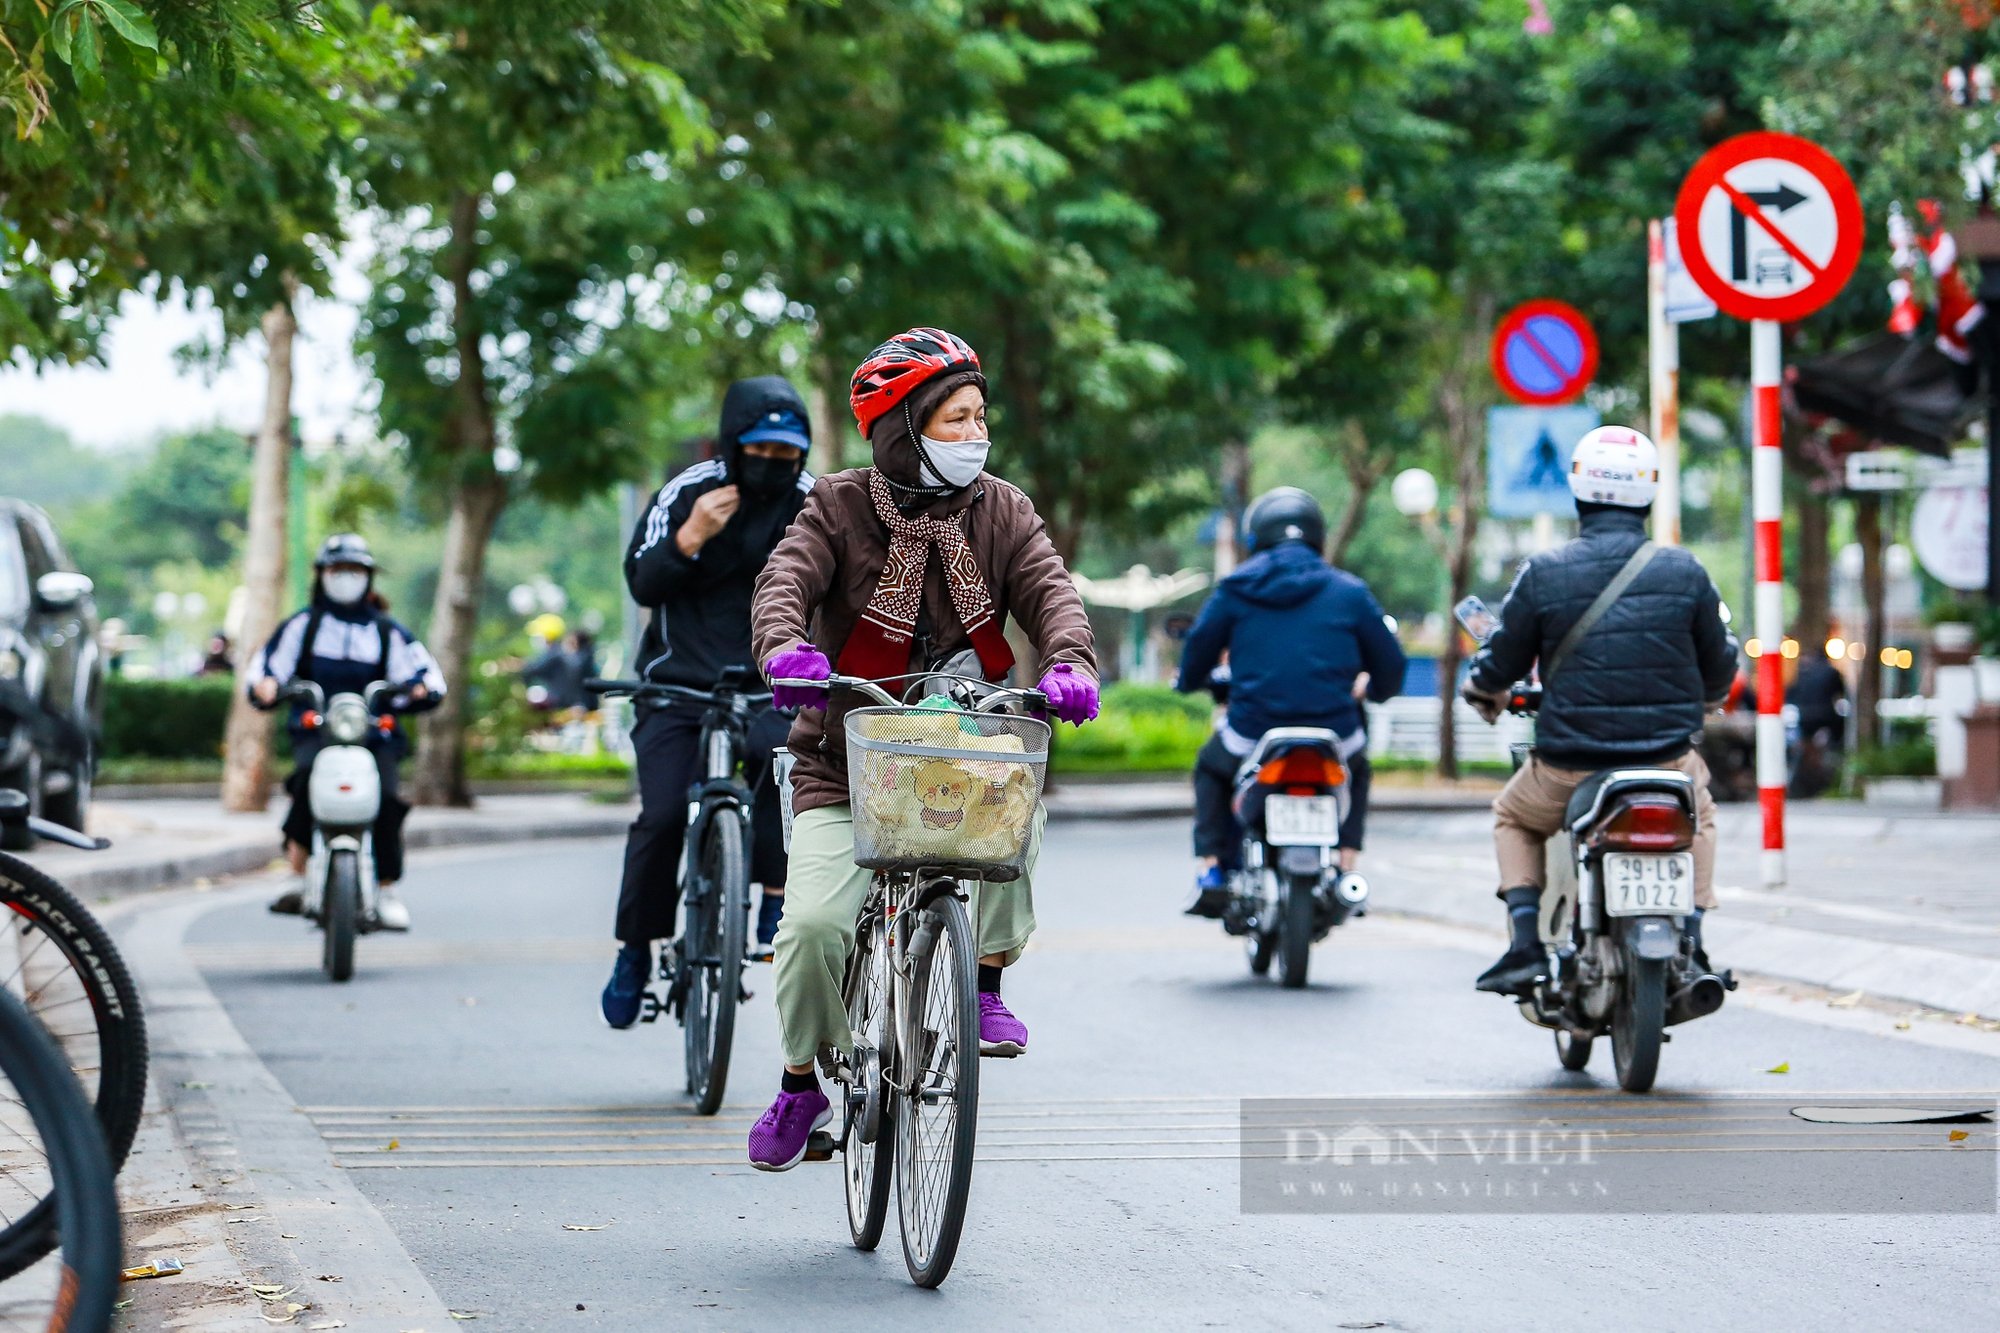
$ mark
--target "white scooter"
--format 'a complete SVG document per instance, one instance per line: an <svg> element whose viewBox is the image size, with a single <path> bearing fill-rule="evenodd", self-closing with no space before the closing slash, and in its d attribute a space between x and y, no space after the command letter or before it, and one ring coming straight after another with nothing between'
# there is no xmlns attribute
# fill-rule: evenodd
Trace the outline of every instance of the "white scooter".
<svg viewBox="0 0 2000 1333"><path fill-rule="evenodd" d="M331 980L344 983L353 976L355 938L376 928L378 893L371 833L381 808L382 793L376 755L368 743L371 730L387 731L395 711L388 705L398 689L385 680L372 683L362 694L342 693L327 701L319 684L295 680L279 692L278 702L302 702L306 706L300 720L307 732L323 732L327 741L314 760L308 783L308 798L315 828L305 879L303 914L321 927L324 936L323 967Z"/></svg>

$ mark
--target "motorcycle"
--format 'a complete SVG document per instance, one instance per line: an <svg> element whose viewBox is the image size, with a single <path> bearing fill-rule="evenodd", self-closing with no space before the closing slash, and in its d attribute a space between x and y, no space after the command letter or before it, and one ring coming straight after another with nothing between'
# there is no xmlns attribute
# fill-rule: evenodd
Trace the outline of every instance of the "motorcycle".
<svg viewBox="0 0 2000 1333"><path fill-rule="evenodd" d="M1264 732L1237 770L1232 802L1243 837L1238 869L1231 876L1222 926L1229 934L1243 937L1251 973L1267 976L1275 959L1283 988L1300 988L1306 984L1312 946L1350 917L1365 915L1369 886L1360 875L1340 872L1338 861L1339 832L1353 799L1337 735L1323 728L1283 727ZM1220 667L1208 684L1218 703L1227 702L1228 670Z"/></svg>
<svg viewBox="0 0 2000 1333"><path fill-rule="evenodd" d="M1682 927L1694 908L1694 845L1697 807L1693 779L1671 768L1630 767L1599 770L1575 788L1547 855L1548 875L1539 910L1540 937L1550 960L1546 974L1518 1004L1524 1019L1553 1032L1559 1063L1570 1071L1585 1069L1597 1038L1609 1035L1618 1084L1627 1092L1648 1092L1655 1080L1666 1028L1714 1013L1737 984L1732 972L1714 974L1703 967ZM1458 621L1483 644L1496 622L1478 598L1466 598L1456 609ZM1534 717L1542 703L1542 687L1530 680L1511 687L1505 707L1516 716ZM1532 748L1517 745L1512 756L1518 770Z"/></svg>
<svg viewBox="0 0 2000 1333"><path fill-rule="evenodd" d="M343 692L328 700L318 683L297 679L280 690L273 704L302 702L301 724L307 732L323 732L327 741L315 756L308 781L308 799L315 829L305 877L303 914L323 932L322 966L331 981L344 982L352 979L357 936L376 930L378 892L371 837L383 800L375 751L368 744L370 730L386 733L393 727L395 697L410 688L377 680L359 694Z"/></svg>

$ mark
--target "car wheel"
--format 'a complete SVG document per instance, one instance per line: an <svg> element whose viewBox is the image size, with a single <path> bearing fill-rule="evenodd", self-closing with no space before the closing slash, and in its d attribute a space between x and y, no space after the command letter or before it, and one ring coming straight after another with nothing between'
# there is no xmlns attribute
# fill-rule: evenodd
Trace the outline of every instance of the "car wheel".
<svg viewBox="0 0 2000 1333"><path fill-rule="evenodd" d="M22 763L11 770L0 771L0 786L20 789L28 798L28 813L32 816L41 816L43 805L42 774L42 761L40 753L31 749ZM15 851L31 850L37 838L24 823L0 826L0 850Z"/></svg>

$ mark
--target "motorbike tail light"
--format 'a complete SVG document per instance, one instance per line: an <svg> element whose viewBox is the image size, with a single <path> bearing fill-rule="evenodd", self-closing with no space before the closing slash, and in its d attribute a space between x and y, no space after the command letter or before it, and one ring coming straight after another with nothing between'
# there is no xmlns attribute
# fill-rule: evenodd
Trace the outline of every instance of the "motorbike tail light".
<svg viewBox="0 0 2000 1333"><path fill-rule="evenodd" d="M1598 844L1606 849L1635 852L1663 852L1684 850L1692 845L1694 837L1693 823L1681 803L1669 798L1640 798L1624 803L1602 827L1596 838Z"/></svg>
<svg viewBox="0 0 2000 1333"><path fill-rule="evenodd" d="M1258 780L1263 786L1316 789L1341 786L1346 780L1345 769L1336 757L1311 748L1298 748L1263 763L1258 770Z"/></svg>
<svg viewBox="0 0 2000 1333"><path fill-rule="evenodd" d="M300 721L303 728L307 730L315 730L322 726L325 718L317 711L308 710L302 714Z"/></svg>

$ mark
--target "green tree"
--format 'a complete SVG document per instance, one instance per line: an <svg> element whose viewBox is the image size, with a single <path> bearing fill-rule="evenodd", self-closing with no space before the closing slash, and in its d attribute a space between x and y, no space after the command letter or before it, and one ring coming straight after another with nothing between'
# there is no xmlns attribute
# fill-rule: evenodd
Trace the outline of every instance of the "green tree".
<svg viewBox="0 0 2000 1333"><path fill-rule="evenodd" d="M486 547L510 497L523 487L574 498L599 488L625 468L633 435L620 425L646 367L619 353L627 337L657 316L652 284L672 285L674 228L644 202L672 175L677 157L709 136L705 115L674 70L752 41L761 21L778 10L773 0L569 0L556 4L412 0L393 6L421 35L395 71L356 90L367 144L353 177L361 204L383 210L375 293L364 316L363 346L382 385L382 423L407 443L416 477L448 500L444 548L428 641L453 685L465 683L484 589ZM412 788L419 802L465 803L463 689L458 689L425 726Z"/></svg>

